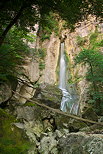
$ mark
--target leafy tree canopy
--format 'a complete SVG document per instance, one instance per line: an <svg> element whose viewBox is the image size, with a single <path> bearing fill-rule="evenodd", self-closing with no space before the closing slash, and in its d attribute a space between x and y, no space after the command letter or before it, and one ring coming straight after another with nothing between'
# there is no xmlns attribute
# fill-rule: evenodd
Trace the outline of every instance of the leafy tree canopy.
<svg viewBox="0 0 103 154"><path fill-rule="evenodd" d="M8 76L12 76L11 75L16 77L18 72L18 70L21 64L23 64L24 60L24 57L30 53L30 51L32 52L35 50L31 48L27 45L27 42L32 42L34 40L34 36L26 35L28 34L23 32L25 31L18 29L15 25L8 33L6 38L5 41L0 48L0 80L4 80L4 81L8 79Z"/></svg>
<svg viewBox="0 0 103 154"><path fill-rule="evenodd" d="M34 29L34 24L40 21L44 15L49 13L51 11L59 13L60 16L64 19L68 21L69 25L73 25L80 20L84 19L85 18L90 14L96 15L98 17L103 17L102 11L103 5L103 1L101 0L87 0L89 1L83 0L75 0L77 1L71 0L49 0L51 1L45 0L29 0L31 1L23 0L11 0L5 1L7 0L1 0L0 3L0 25L1 33L0 31L1 37L1 43L4 36L5 37L7 33L14 24L15 24L25 30L29 30L26 28L30 27L28 28Z"/></svg>

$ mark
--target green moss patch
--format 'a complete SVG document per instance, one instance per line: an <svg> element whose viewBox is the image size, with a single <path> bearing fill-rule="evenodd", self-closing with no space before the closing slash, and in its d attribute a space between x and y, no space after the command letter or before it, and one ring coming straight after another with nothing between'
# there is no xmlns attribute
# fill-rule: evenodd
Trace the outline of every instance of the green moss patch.
<svg viewBox="0 0 103 154"><path fill-rule="evenodd" d="M37 105L32 102L27 102L23 105L26 106L31 106L32 107Z"/></svg>
<svg viewBox="0 0 103 154"><path fill-rule="evenodd" d="M27 140L26 136L25 136L23 131L18 128L17 128L12 124L17 121L16 120L13 116L12 116L2 109L0 109L0 153L5 154L26 154L28 150L31 145L30 144Z"/></svg>

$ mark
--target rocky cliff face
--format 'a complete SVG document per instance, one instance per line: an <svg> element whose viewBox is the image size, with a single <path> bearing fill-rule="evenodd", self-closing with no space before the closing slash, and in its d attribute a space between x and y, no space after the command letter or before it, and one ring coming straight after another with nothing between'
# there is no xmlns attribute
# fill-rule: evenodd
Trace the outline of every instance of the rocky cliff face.
<svg viewBox="0 0 103 154"><path fill-rule="evenodd" d="M56 37L54 33L53 33L50 38L50 40L47 40L42 43L42 47L45 48L46 48L46 52L45 63L45 68L42 73L43 73L41 81L42 82L50 84L55 84L56 82L56 71L58 60L59 55L60 43L60 39L57 37Z"/></svg>
<svg viewBox="0 0 103 154"><path fill-rule="evenodd" d="M96 20L95 17L93 17L89 16L87 21L81 22L81 23L77 25L74 32L70 32L69 30L64 30L62 31L62 35L66 35L65 44L65 49L69 58L69 69L70 69L72 84L73 82L76 86L76 89L78 93L79 97L80 109L82 111L88 98L87 91L88 86L89 88L89 83L86 81L84 77L86 73L87 69L87 68L82 65L75 66L74 61L75 56L82 50L78 44L77 39L79 37L83 38L87 38L89 39L90 34L94 32L98 26L98 30L101 34L103 32L103 28L101 23L100 25ZM85 44L85 47L89 46L88 45L88 40ZM71 82L70 79L69 82Z"/></svg>
<svg viewBox="0 0 103 154"><path fill-rule="evenodd" d="M80 51L81 50L77 43L77 38L79 35L82 39L83 38L87 37L90 33L95 31L97 25L98 25L98 29L101 33L103 31L102 24L98 24L96 21L95 17L91 17L90 15L89 20L79 23L76 28L74 32L70 32L68 29L64 30L62 30L60 35L61 35L63 39L63 36L66 36L64 40L65 44L65 49L69 58L69 73L71 74L71 78L69 82L71 82L76 85L77 92L79 96L80 108L82 110L84 106L88 96L87 95L87 90L89 83L88 84L84 77L86 70L87 69L80 65L78 66L74 66L74 58ZM41 76L39 82L40 83L54 84L57 83L57 75L56 71L58 62L59 60L59 55L60 45L61 39L60 41L59 36L55 36L55 34L53 33L48 41L47 39L44 41L42 43L38 37L37 43L35 47L40 48L45 48L46 50L46 56L44 62L45 64L45 68L42 70L39 69L39 60L38 62L32 58L27 59L26 65L24 66L26 75L30 78L31 81L35 82L39 77L41 73ZM25 95L29 98L32 96L30 95L34 93L34 92L32 88L22 85L20 89L20 94ZM20 103L21 102L25 102L25 100L21 98L19 98ZM28 93L29 91L29 95Z"/></svg>

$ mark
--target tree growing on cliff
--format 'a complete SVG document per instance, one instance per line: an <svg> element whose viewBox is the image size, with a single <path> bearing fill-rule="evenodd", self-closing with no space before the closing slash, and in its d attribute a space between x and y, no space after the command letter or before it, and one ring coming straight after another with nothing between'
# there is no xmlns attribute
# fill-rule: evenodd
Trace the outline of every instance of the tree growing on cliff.
<svg viewBox="0 0 103 154"><path fill-rule="evenodd" d="M86 78L90 83L89 92L90 98L89 102L95 103L94 104L94 106L97 111L100 115L103 110L103 53L99 51L100 47L103 47L103 42L102 40L98 42L97 39L97 35L98 37L97 33L93 33L90 37L90 43L88 49L84 49L76 56L75 61L76 64L82 63L82 64L87 66L87 69Z"/></svg>

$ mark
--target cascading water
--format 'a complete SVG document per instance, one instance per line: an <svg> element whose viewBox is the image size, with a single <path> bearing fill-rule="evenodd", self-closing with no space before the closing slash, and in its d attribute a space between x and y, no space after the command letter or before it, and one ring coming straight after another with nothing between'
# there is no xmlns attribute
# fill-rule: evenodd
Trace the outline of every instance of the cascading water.
<svg viewBox="0 0 103 154"><path fill-rule="evenodd" d="M59 87L62 91L63 96L61 101L61 105L60 109L64 112L69 112L75 114L77 114L78 108L78 106L74 104L74 100L73 98L67 90L66 85L66 62L65 57L66 59L64 52L64 43L65 42L61 43L60 52L61 50L60 57L60 74Z"/></svg>

